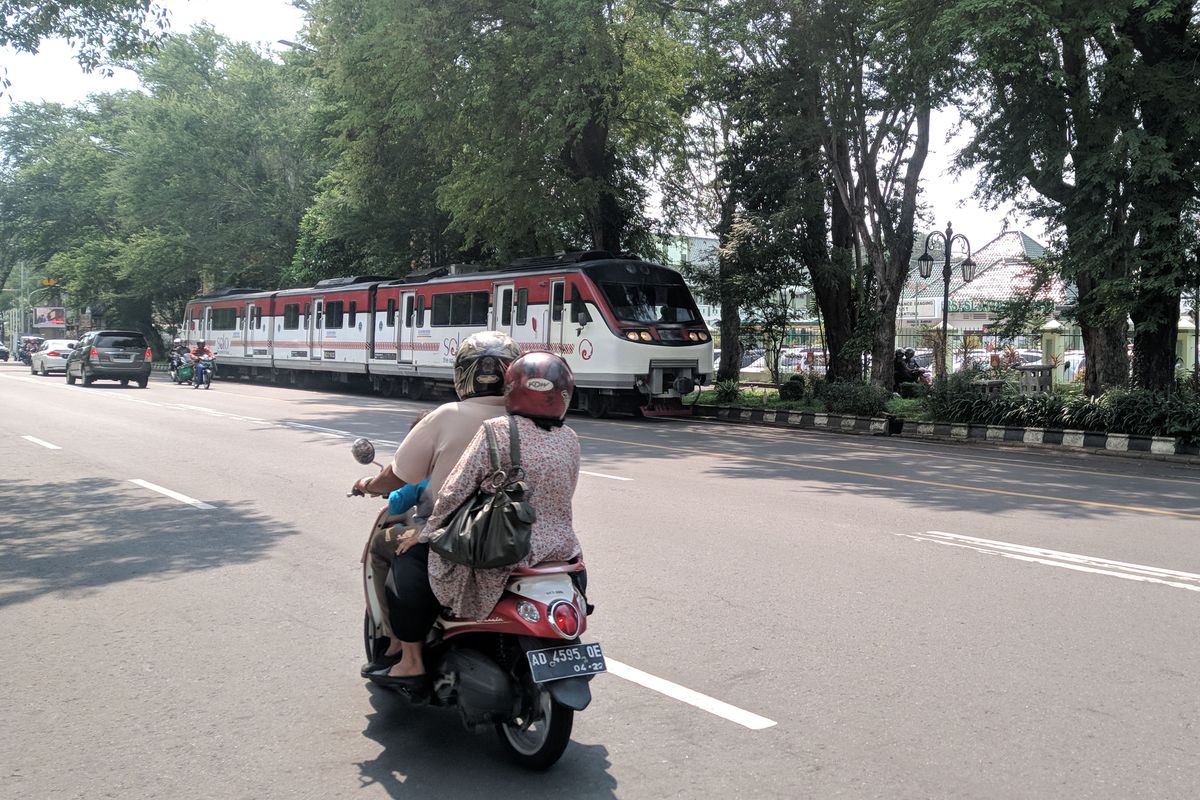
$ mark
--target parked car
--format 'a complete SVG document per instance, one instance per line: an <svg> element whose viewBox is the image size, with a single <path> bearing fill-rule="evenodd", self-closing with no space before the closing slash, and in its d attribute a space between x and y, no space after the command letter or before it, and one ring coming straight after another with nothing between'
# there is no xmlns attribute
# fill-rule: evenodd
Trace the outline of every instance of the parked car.
<svg viewBox="0 0 1200 800"><path fill-rule="evenodd" d="M116 380L126 387L130 381L136 381L140 388L147 388L152 367L151 351L144 335L135 331L111 330L99 330L85 334L71 353L66 366L66 382L73 385L78 378L87 387L97 380Z"/></svg>
<svg viewBox="0 0 1200 800"><path fill-rule="evenodd" d="M7 346L0 342L0 362L7 362L10 356L10 352Z"/></svg>
<svg viewBox="0 0 1200 800"><path fill-rule="evenodd" d="M59 339L49 339L42 343L31 357L30 374L48 375L52 372L65 372L68 357L77 344L75 340Z"/></svg>

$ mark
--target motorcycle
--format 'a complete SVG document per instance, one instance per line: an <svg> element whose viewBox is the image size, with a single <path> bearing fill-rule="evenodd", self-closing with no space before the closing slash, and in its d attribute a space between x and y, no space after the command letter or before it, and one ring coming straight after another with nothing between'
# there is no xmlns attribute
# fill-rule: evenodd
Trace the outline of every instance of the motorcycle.
<svg viewBox="0 0 1200 800"><path fill-rule="evenodd" d="M433 689L427 694L411 695L397 689L413 703L457 709L467 730L478 732L492 726L509 756L524 767L543 771L558 761L569 742L575 712L584 710L592 700L589 684L593 676L607 670L600 644L581 642L590 609L571 576L584 570L583 563L556 562L515 569L499 602L487 618L479 621L440 615L423 646L423 656ZM365 600L364 647L369 663L381 658L389 645L385 586L395 539L391 536L404 528L405 517L390 517L386 505L375 518L361 559ZM364 465L374 463L375 447L366 439L357 439L353 446L355 458ZM356 489L348 496L364 496Z"/></svg>
<svg viewBox="0 0 1200 800"><path fill-rule="evenodd" d="M191 373L190 366L191 363L187 356L187 350L173 349L169 356L169 365L168 374L171 380L177 384L184 382L179 376L180 369L185 365L189 365L188 380L190 380Z"/></svg>
<svg viewBox="0 0 1200 800"><path fill-rule="evenodd" d="M179 366L173 370L172 378L178 384L190 383L194 389L202 386L206 389L210 388L213 375L215 371L215 364L211 358L205 357L195 362L185 358Z"/></svg>

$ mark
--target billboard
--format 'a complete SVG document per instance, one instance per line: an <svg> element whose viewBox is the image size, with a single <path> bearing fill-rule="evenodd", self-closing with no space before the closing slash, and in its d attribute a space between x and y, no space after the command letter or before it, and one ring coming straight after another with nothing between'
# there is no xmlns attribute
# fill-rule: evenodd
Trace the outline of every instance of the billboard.
<svg viewBox="0 0 1200 800"><path fill-rule="evenodd" d="M66 321L65 308L61 307L35 307L34 327L43 328L64 328Z"/></svg>

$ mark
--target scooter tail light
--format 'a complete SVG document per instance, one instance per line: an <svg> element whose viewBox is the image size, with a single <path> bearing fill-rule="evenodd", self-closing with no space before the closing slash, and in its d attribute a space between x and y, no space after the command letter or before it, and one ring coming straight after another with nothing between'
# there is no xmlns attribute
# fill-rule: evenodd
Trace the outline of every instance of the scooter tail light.
<svg viewBox="0 0 1200 800"><path fill-rule="evenodd" d="M580 631L580 613L573 603L566 601L559 601L551 607L549 617L553 626L563 638L571 639L576 638Z"/></svg>
<svg viewBox="0 0 1200 800"><path fill-rule="evenodd" d="M144 353L144 358L149 361L152 357L152 352L150 348L147 348Z"/></svg>

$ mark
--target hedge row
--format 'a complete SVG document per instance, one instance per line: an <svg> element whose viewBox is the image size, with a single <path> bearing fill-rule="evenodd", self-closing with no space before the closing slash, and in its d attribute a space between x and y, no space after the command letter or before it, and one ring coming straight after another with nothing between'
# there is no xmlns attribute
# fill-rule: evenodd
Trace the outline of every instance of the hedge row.
<svg viewBox="0 0 1200 800"><path fill-rule="evenodd" d="M1070 393L1023 396L1011 390L997 395L982 396L970 383L970 373L963 376L955 375L943 386L935 386L925 401L928 416L938 421L1103 432L1150 436L1173 436L1190 443L1200 442L1200 394L1184 385L1171 394L1130 389L1113 389L1096 398Z"/></svg>

